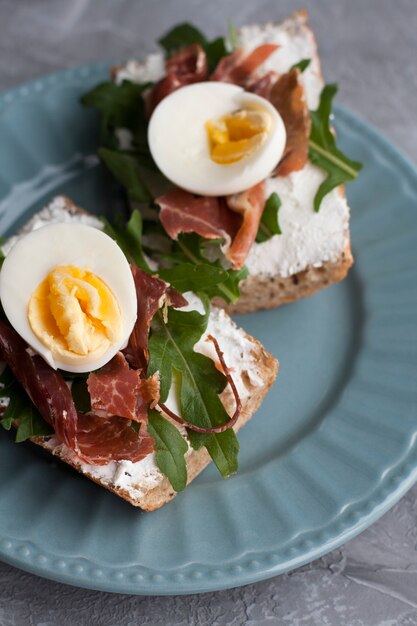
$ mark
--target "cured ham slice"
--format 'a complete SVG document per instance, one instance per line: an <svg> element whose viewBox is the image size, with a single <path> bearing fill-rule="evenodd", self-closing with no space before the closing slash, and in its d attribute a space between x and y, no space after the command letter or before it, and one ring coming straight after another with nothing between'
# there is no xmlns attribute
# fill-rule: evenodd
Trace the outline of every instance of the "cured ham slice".
<svg viewBox="0 0 417 626"><path fill-rule="evenodd" d="M138 433L132 428L129 421L121 417L102 418L92 414L80 414L78 422L78 434L77 432L79 450L78 455L83 461L89 464L105 465L112 461L128 460L132 462L140 461L153 451L154 441L142 424Z"/></svg>
<svg viewBox="0 0 417 626"><path fill-rule="evenodd" d="M148 96L147 104L148 114L150 115L159 102L164 98L181 87L206 80L208 76L208 67L205 52L199 44L192 44L172 55L166 62L166 76L155 85Z"/></svg>
<svg viewBox="0 0 417 626"><path fill-rule="evenodd" d="M254 79L254 80L247 84L246 89L249 91L266 99L270 99L271 90L273 85L278 81L279 75L273 70L267 72L261 76Z"/></svg>
<svg viewBox="0 0 417 626"><path fill-rule="evenodd" d="M148 348L148 339L151 321L158 310L162 307L165 302L178 308L186 305L187 301L183 296L171 288L168 283L154 276L148 274L136 266L130 266L133 276L137 293L137 319L124 354L131 367L142 370L146 372L148 364L149 353Z"/></svg>
<svg viewBox="0 0 417 626"><path fill-rule="evenodd" d="M166 75L151 90L147 97L147 111L149 117L155 108L165 97L184 86L203 81L209 79L207 58L203 48L198 44L192 44L173 54L166 62ZM210 80L232 83L245 86L249 80L254 78L253 75L257 70L279 46L275 44L262 44L249 53L245 53L244 49L239 49L229 55L223 57L210 77Z"/></svg>
<svg viewBox="0 0 417 626"><path fill-rule="evenodd" d="M69 389L60 373L51 367L38 355L33 355L31 350L15 330L0 320L0 356L8 365L17 379L45 420L54 429L57 439L69 447L84 462L92 464L106 464L113 460L130 460L134 462L142 459L152 451L154 443L142 424L138 434L130 425L130 421L120 417L101 418L95 415L78 413L76 409Z"/></svg>
<svg viewBox="0 0 417 626"><path fill-rule="evenodd" d="M160 207L160 220L168 235L175 240L180 233L194 232L208 239L224 238L226 242L224 248L226 257L231 262L233 269L239 269L243 266L252 245L256 238L265 202L265 190L264 181L244 192L229 196L225 199L212 197L196 196L178 188L155 200Z"/></svg>
<svg viewBox="0 0 417 626"><path fill-rule="evenodd" d="M223 199L215 197L196 196L180 188L176 188L155 200L160 207L159 217L162 225L167 233L175 241L180 233L194 232L208 239L225 239L226 247L230 246L231 241L239 229L241 222L241 218L229 210Z"/></svg>
<svg viewBox="0 0 417 626"><path fill-rule="evenodd" d="M233 269L239 269L243 266L256 237L264 208L265 204L265 183L262 181L248 190L241 193L231 195L227 197L227 203L230 208L243 216L243 221L232 243L225 256L231 262Z"/></svg>
<svg viewBox="0 0 417 626"><path fill-rule="evenodd" d="M78 415L70 391L61 374L48 365L41 356L34 354L17 332L5 323L0 320L0 358L6 362L21 385L46 422L51 425L60 441L64 443L73 450L77 451L77 427Z"/></svg>
<svg viewBox="0 0 417 626"><path fill-rule="evenodd" d="M188 303L182 294L172 287L170 285L167 290L167 301L169 305L175 308L180 308L186 306Z"/></svg>
<svg viewBox="0 0 417 626"><path fill-rule="evenodd" d="M284 122L287 135L286 145L283 157L275 170L275 175L285 176L304 167L308 159L308 143L311 126L310 116L303 87L299 79L300 74L299 69L295 68L280 76L277 82L271 87L269 99L279 112Z"/></svg>
<svg viewBox="0 0 417 626"><path fill-rule="evenodd" d="M90 394L92 411L103 411L107 414L123 417L131 420L146 423L147 419L147 403L156 403L159 398L159 378L155 380L142 378L140 370L131 369L124 355L120 351L113 359L97 372L90 373L87 380L88 390Z"/></svg>
<svg viewBox="0 0 417 626"><path fill-rule="evenodd" d="M275 44L262 44L246 55L244 49L239 49L229 55L222 58L209 80L233 83L242 86L246 86L246 82L250 79L256 70L268 59L271 54L277 50L279 46Z"/></svg>

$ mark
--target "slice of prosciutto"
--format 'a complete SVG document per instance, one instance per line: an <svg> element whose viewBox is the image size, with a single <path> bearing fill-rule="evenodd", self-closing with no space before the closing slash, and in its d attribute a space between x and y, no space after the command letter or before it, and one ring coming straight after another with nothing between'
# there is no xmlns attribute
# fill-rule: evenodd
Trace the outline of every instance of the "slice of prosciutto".
<svg viewBox="0 0 417 626"><path fill-rule="evenodd" d="M234 269L242 268L257 234L265 203L265 185L263 181L248 190L222 198L197 196L178 188L155 200L160 207L160 220L167 233L175 241L180 233L194 232L207 239L216 239L221 238L225 240L225 244L222 249Z"/></svg>
<svg viewBox="0 0 417 626"><path fill-rule="evenodd" d="M225 255L234 269L238 269L242 268L253 244L256 238L265 204L265 182L263 181L243 192L227 196L227 203L229 208L243 216L243 221L230 247Z"/></svg>
<svg viewBox="0 0 417 626"><path fill-rule="evenodd" d="M0 320L0 358L7 363L14 375L44 419L54 430L59 440L75 451L77 451L77 426L78 418L76 409L69 389L60 373L47 364L42 357L34 353L16 331L4 322Z"/></svg>
<svg viewBox="0 0 417 626"><path fill-rule="evenodd" d="M246 89L251 92L264 98L269 100L272 88L273 85L278 81L279 75L274 70L270 70L259 77L257 77L247 84Z"/></svg>
<svg viewBox="0 0 417 626"><path fill-rule="evenodd" d="M123 352L128 362L132 368L142 370L146 372L148 364L149 355L148 346L148 339L151 321L158 310L166 303L177 308L187 305L187 300L167 283L157 277L148 274L144 271L137 267L132 265L131 268L135 284L137 295L137 319L126 348Z"/></svg>
<svg viewBox="0 0 417 626"><path fill-rule="evenodd" d="M125 357L120 351L104 367L97 371L89 374L87 381L93 411L101 411L109 415L115 415L135 421L147 423L147 403L156 404L159 398L159 377L147 379L141 376L141 370L130 369Z"/></svg>
<svg viewBox="0 0 417 626"><path fill-rule="evenodd" d="M202 47L198 44L193 44L175 53L166 60L166 75L152 89L148 95L147 102L147 109L149 117L161 100L181 87L206 80L208 76L208 68L206 55Z"/></svg>
<svg viewBox="0 0 417 626"><path fill-rule="evenodd" d="M287 139L284 154L275 171L275 175L285 176L304 167L308 159L308 142L310 134L311 124L310 115L303 86L300 80L300 72L298 68L294 68L287 73L280 76L270 90L269 99L279 112L285 124Z"/></svg>
<svg viewBox="0 0 417 626"><path fill-rule="evenodd" d="M158 197L155 201L160 207L159 217L162 225L167 233L172 239L176 240L179 234L194 232L207 239L225 239L225 247L229 247L232 240L240 228L241 218L228 209L224 199L215 197L196 196L179 188L175 188L163 196Z"/></svg>
<svg viewBox="0 0 417 626"><path fill-rule="evenodd" d="M262 44L249 53L245 53L244 49L238 49L233 53L222 58L210 78L210 80L216 81L233 83L245 87L248 81L254 79L253 75L264 62L268 59L271 54L277 50L279 46L275 44Z"/></svg>
<svg viewBox="0 0 417 626"><path fill-rule="evenodd" d="M113 461L129 460L134 463L140 461L153 451L154 445L154 440L147 432L145 427L142 423L138 433L131 426L129 421L124 418L115 416L105 418L92 414L79 414L77 435L79 448L78 457L88 464L105 465Z"/></svg>
<svg viewBox="0 0 417 626"><path fill-rule="evenodd" d="M69 448L83 461L90 464L106 464L113 460L129 460L134 462L142 459L153 450L154 443L142 424L138 434L130 425L131 421L118 417L103 418L90 414L77 413L70 391L61 374L55 370L38 355L34 354L17 332L0 320L0 358L6 362L16 378L47 423L51 425L58 440Z"/></svg>

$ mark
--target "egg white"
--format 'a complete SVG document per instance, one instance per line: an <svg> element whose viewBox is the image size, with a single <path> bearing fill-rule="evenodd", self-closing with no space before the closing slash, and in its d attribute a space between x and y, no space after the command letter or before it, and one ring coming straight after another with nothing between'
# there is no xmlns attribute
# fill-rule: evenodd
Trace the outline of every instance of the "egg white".
<svg viewBox="0 0 417 626"><path fill-rule="evenodd" d="M181 88L164 98L156 108L150 120L148 131L148 142L153 159L163 174L179 187L196 194L211 196L220 196L241 192L264 180L278 163L285 149L286 133L282 118L270 102L260 96L247 92L235 85L219 82L202 82ZM208 120L216 120L241 108L252 110L263 110L270 114L272 122L268 137L262 146L251 155L234 164L224 165L213 162L210 156L208 139L205 125Z"/></svg>
<svg viewBox="0 0 417 626"><path fill-rule="evenodd" d="M13 327L35 352L39 354L54 368L76 373L88 372L99 368L109 361L118 351L126 346L137 317L137 301L135 285L128 261L119 246L107 235L98 229L81 224L62 223L44 226L18 240L6 257L0 275L0 297L6 316ZM91 270L105 281L117 298L122 314L123 334L119 342L113 345L97 359L93 355L79 356L76 363L69 363L62 359L54 358L50 350L33 333L28 320L28 304L33 293L51 270L57 265L71 265Z"/></svg>

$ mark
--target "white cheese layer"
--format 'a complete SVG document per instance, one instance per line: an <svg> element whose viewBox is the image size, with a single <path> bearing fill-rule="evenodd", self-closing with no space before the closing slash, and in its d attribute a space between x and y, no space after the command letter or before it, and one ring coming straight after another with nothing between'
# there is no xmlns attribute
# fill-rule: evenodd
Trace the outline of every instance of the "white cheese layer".
<svg viewBox="0 0 417 626"><path fill-rule="evenodd" d="M281 235L276 235L262 244L255 243L251 249L245 263L251 275L259 275L271 277L277 274L286 277L304 270L308 267L319 267L326 262L336 262L340 257L345 247L349 231L349 208L345 198L340 189L336 188L324 197L317 213L313 210L313 199L325 175L320 169L308 162L302 171L294 172L287 176L271 178L266 181L266 196L276 191L282 203L278 213Z"/></svg>
<svg viewBox="0 0 417 626"><path fill-rule="evenodd" d="M316 192L325 174L309 162L305 168L286 177L271 178L267 180L267 197L274 191L278 193L282 204L279 210L279 221L282 233L261 244L254 243L246 263L251 274L270 277L278 275L286 277L311 267L319 267L327 262L340 259L348 240L349 208L343 195L337 188L325 197L318 213L314 212L313 203ZM303 13L297 13L282 23L243 27L239 33L241 43L249 52L263 43L275 43L280 46L261 66L260 71L276 70L279 74L286 72L296 63L303 59L311 59L311 63L301 75L309 108L316 110L323 85L315 40ZM165 73L163 55L151 54L143 62L131 61L117 73L117 82L126 79L135 82L158 81Z"/></svg>
<svg viewBox="0 0 417 626"><path fill-rule="evenodd" d="M38 229L45 225L61 223L80 223L103 230L103 224L98 218L90 214L78 213L70 213L67 208L67 200L62 196L57 196L45 207L31 218L15 236L9 238L1 247L2 252L6 256L15 243L21 238L28 233Z"/></svg>
<svg viewBox="0 0 417 626"><path fill-rule="evenodd" d="M209 333L216 338L223 353L225 361L231 371L241 399L247 398L249 391L243 380L248 379L251 385L258 386L263 384L262 375L258 368L256 358L253 353L254 346L244 333L222 309L212 308L206 331L195 347L196 351L217 361L217 357L212 343L205 340ZM111 487L126 490L132 499L136 499L158 485L164 478L156 465L154 452L140 462L123 461L119 462L113 461L106 465L92 465L84 463L68 448L53 437L46 444L51 452L60 450L64 459L70 460L83 473L98 480L102 483ZM85 214L69 214L64 197L57 197L46 207L32 218L16 236L9 239L2 247L5 255L17 240L25 234L52 222L57 223L69 221L87 223L98 228L103 228L102 223L96 217ZM191 292L185 295L189 304L183 310L204 312L200 299ZM167 406L176 413L180 412L174 388L167 401ZM185 429L179 429L185 437Z"/></svg>
<svg viewBox="0 0 417 626"><path fill-rule="evenodd" d="M267 59L261 67L262 71L274 70L279 73L285 73L295 64L304 59L311 59L309 66L305 69L301 76L305 91L309 109L317 109L320 93L324 84L322 78L316 44L313 33L308 26L306 18L302 12L289 18L280 24L269 23L261 26L257 25L242 27L239 32L240 42L249 52L260 45L267 43L277 44L279 48Z"/></svg>

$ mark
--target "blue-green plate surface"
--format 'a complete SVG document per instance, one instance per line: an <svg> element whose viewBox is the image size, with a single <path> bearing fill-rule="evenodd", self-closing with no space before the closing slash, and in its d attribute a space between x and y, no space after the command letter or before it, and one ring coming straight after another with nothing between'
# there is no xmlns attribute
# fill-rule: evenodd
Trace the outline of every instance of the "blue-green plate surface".
<svg viewBox="0 0 417 626"><path fill-rule="evenodd" d="M402 155L368 125L339 107L336 112L336 126L343 149L366 165L358 180L347 189L352 212L353 249L356 261L346 281L310 298L280 309L239 317L239 322L281 360L280 375L259 412L240 434L241 445L239 474L225 482L211 466L169 505L153 513L143 513L28 445L16 445L8 435L0 432L0 557L8 563L43 576L76 585L117 592L145 594L181 594L232 587L273 576L306 563L347 541L373 522L398 500L417 478L417 172ZM63 193L96 214L110 211L117 199L116 189L95 158L97 128L95 115L77 105L80 94L107 76L104 65L71 70L32 82L0 96L0 233L10 234L55 194Z"/></svg>

